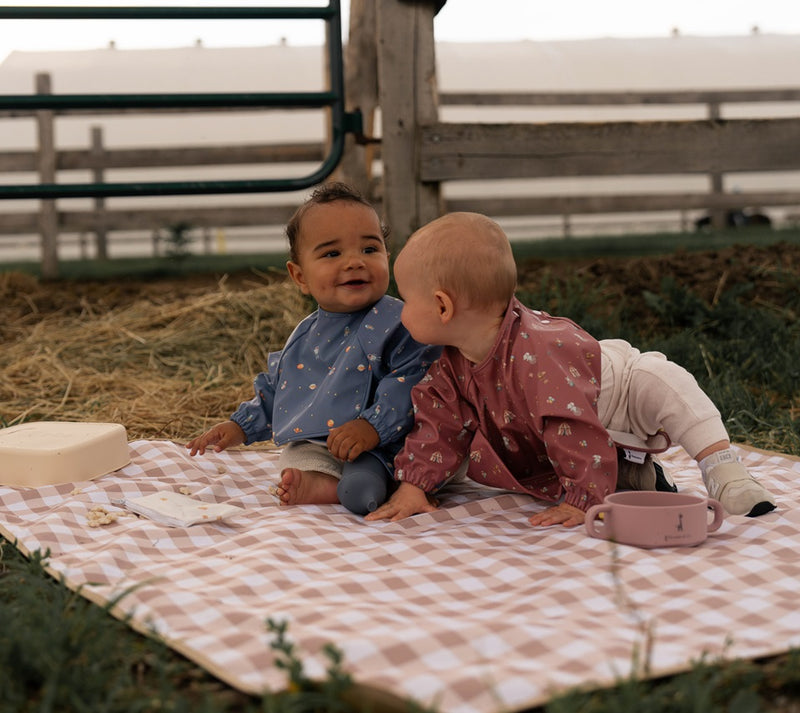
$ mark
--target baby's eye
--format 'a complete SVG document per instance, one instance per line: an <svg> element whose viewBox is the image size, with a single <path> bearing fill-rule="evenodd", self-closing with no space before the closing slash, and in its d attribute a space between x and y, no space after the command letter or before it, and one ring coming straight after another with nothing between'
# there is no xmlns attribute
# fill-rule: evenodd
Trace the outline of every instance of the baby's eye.
<svg viewBox="0 0 800 713"><path fill-rule="evenodd" d="M377 248L373 246L368 247L364 248L364 253L369 254L373 253L378 252Z"/></svg>
<svg viewBox="0 0 800 713"><path fill-rule="evenodd" d="M326 252L321 256L324 258L329 258L338 257L340 253L339 252L338 250L331 250Z"/></svg>

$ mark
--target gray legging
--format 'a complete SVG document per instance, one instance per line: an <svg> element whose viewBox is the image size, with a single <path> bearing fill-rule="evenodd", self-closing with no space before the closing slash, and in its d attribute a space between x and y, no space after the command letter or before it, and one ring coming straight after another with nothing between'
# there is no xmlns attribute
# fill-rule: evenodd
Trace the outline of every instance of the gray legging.
<svg viewBox="0 0 800 713"><path fill-rule="evenodd" d="M356 514L365 515L373 511L386 501L392 479L390 473L381 461L375 456L366 451L352 462L343 464L341 477L337 487L337 493L340 503Z"/></svg>

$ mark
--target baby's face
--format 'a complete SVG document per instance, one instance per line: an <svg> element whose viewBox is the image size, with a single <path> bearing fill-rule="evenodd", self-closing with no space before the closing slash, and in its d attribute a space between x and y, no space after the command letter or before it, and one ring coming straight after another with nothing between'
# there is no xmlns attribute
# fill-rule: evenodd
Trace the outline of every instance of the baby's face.
<svg viewBox="0 0 800 713"><path fill-rule="evenodd" d="M347 201L336 201L312 207L302 221L297 252L299 261L290 264L290 274L303 292L312 296L323 310L333 312L355 312L370 306L385 295L389 282L388 256L378 216L369 206Z"/></svg>

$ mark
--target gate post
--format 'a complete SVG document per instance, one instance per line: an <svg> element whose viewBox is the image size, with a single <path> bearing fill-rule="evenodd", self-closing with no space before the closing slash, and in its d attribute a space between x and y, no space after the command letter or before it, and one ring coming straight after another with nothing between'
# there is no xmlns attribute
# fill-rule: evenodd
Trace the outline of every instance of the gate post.
<svg viewBox="0 0 800 713"><path fill-rule="evenodd" d="M382 120L382 153L384 191L383 202L384 218L393 231L396 252L415 229L442 214L440 183L421 183L419 176L420 127L438 122L438 93L436 76L433 20L437 4L429 0L378 0L377 30L379 102Z"/></svg>

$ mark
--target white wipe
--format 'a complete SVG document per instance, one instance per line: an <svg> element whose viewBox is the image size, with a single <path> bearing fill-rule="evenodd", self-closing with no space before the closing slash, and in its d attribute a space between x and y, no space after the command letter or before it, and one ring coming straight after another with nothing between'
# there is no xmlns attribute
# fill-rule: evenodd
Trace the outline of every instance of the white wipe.
<svg viewBox="0 0 800 713"><path fill-rule="evenodd" d="M144 496L113 501L115 505L119 505L156 522L173 527L188 527L195 524L222 520L244 512L243 508L233 505L222 503L209 503L197 500L181 493L172 491L162 491Z"/></svg>

